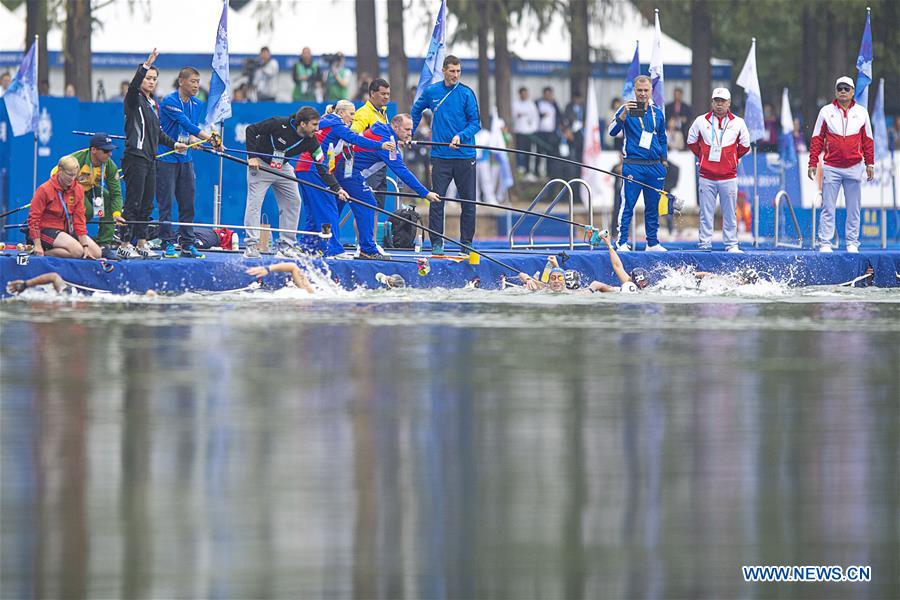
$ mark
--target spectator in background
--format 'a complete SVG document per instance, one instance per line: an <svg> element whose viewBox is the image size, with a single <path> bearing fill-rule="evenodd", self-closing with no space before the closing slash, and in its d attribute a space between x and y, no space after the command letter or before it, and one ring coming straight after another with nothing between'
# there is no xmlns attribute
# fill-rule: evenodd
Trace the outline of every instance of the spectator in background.
<svg viewBox="0 0 900 600"><path fill-rule="evenodd" d="M40 81L38 88L40 96L50 96L50 85L49 81L45 79Z"/></svg>
<svg viewBox="0 0 900 600"><path fill-rule="evenodd" d="M518 99L514 101L512 106L513 120L513 132L515 136L516 149L523 151L533 151L533 139L536 132L539 119L539 114L536 104L530 99L528 88L520 87L518 91ZM525 180L536 180L536 160L527 155L517 154L517 164L519 173L523 175ZM529 168L533 162L535 166L534 169Z"/></svg>
<svg viewBox="0 0 900 600"><path fill-rule="evenodd" d="M775 113L773 105L769 103L765 103L763 108L764 112L764 121L766 136L760 143L759 152L777 152L780 129L780 121Z"/></svg>
<svg viewBox="0 0 900 600"><path fill-rule="evenodd" d="M572 99L567 105L563 114L563 136L569 148L569 159L579 162L582 160L584 141L584 130L585 108L584 100L580 91L575 90L572 95ZM581 170L577 165L566 165L569 175L565 179L578 178Z"/></svg>
<svg viewBox="0 0 900 600"><path fill-rule="evenodd" d="M331 57L328 66L328 70L325 76L325 94L326 100L338 100L347 98L351 74L350 70L345 67L345 58L343 52L339 52Z"/></svg>
<svg viewBox="0 0 900 600"><path fill-rule="evenodd" d="M123 103L128 90L129 85L129 81L121 81L120 84L120 88L119 95L116 97L110 100L119 103Z"/></svg>
<svg viewBox="0 0 900 600"><path fill-rule="evenodd" d="M681 130L682 136L682 142L687 139L688 132L692 122L692 107L683 101L683 89L679 87L675 87L673 94L673 101L665 105L665 114L668 119L675 117L676 123L676 127ZM669 136L670 148L672 138L669 132ZM685 149L683 147L678 149Z"/></svg>
<svg viewBox="0 0 900 600"><path fill-rule="evenodd" d="M668 117L667 122L667 135L669 147L670 150L683 150L686 148L685 143L685 138L678 124L678 119L675 117Z"/></svg>
<svg viewBox="0 0 900 600"><path fill-rule="evenodd" d="M609 123L607 119L601 118L600 122L601 132L601 140L605 140L602 145L604 149L609 149L611 148L619 152L622 150L624 138L621 136L609 136ZM614 115L622 104L622 99L616 96L611 102L610 109Z"/></svg>
<svg viewBox="0 0 900 600"><path fill-rule="evenodd" d="M0 98L4 95L9 86L11 82L11 75L9 72L5 72L0 75Z"/></svg>
<svg viewBox="0 0 900 600"><path fill-rule="evenodd" d="M268 47L262 47L259 56L259 65L254 74L253 82L257 92L257 100L261 102L271 101L275 101L278 89L278 82L279 66L277 60L272 56Z"/></svg>
<svg viewBox="0 0 900 600"><path fill-rule="evenodd" d="M352 102L366 102L369 92L369 86L372 80L371 74L364 72L358 78L358 87L356 92L352 98Z"/></svg>
<svg viewBox="0 0 900 600"><path fill-rule="evenodd" d="M543 89L541 98L536 103L539 115L537 134L537 152L553 157L558 157L560 140L559 134L560 116L561 112L555 99L553 89L548 86ZM560 161L543 159L544 167L543 171L548 178L554 178L560 174ZM537 163L534 170L538 170Z"/></svg>
<svg viewBox="0 0 900 600"><path fill-rule="evenodd" d="M304 47L299 57L298 61L293 68L293 80L295 85L293 93L293 98L294 102L315 102L315 83L321 79L321 72L318 64L314 62L311 51L309 47Z"/></svg>
<svg viewBox="0 0 900 600"><path fill-rule="evenodd" d="M797 152L807 152L807 147L802 132L802 128L800 120L797 116L793 120L793 135L795 147Z"/></svg>
<svg viewBox="0 0 900 600"><path fill-rule="evenodd" d="M900 144L900 116L895 116L893 122L893 127L889 131L889 148L891 152L895 152Z"/></svg>
<svg viewBox="0 0 900 600"><path fill-rule="evenodd" d="M77 93L74 84L70 83L65 86L64 95L66 97L77 97Z"/></svg>
<svg viewBox="0 0 900 600"><path fill-rule="evenodd" d="M233 90L232 99L232 103L246 103L250 100L248 100L247 88L249 87L246 83L242 83L237 87Z"/></svg>

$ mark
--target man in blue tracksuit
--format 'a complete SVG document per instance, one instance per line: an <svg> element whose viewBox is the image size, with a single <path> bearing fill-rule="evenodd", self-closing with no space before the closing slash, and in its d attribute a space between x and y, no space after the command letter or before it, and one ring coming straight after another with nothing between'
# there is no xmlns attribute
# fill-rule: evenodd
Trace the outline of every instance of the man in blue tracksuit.
<svg viewBox="0 0 900 600"><path fill-rule="evenodd" d="M474 199L476 194L476 153L474 148L459 148L457 144L474 145L474 136L481 129L477 100L474 91L460 82L461 68L459 59L451 54L444 58L442 71L444 80L427 86L414 104L411 112L413 133L417 128L425 109L432 110L432 141L452 144L448 146L434 146L431 151L432 175L432 186L438 195L445 196L451 180L455 182L459 197L463 199ZM471 244L474 237L476 222L475 204L463 204L460 225L460 237L463 244ZM429 227L443 234L443 205L438 203L431 206L429 212ZM431 238L434 254L443 254L443 239Z"/></svg>
<svg viewBox="0 0 900 600"><path fill-rule="evenodd" d="M218 145L218 137L202 131L198 125L205 116L205 105L196 97L200 87L200 72L191 67L185 67L178 73L178 89L165 97L160 104L159 117L162 131L175 141L189 145L191 136L205 140L213 139L214 145ZM178 221L191 223L194 219L195 181L191 150L161 156L157 167L156 194L160 221L171 221L173 198L178 202ZM194 245L193 227L180 225L177 236L183 257L204 258ZM160 225L160 238L165 245L164 258L174 258L178 256L174 246L176 237L171 225ZM160 154L172 149L160 142Z"/></svg>
<svg viewBox="0 0 900 600"><path fill-rule="evenodd" d="M430 191L412 174L404 163L401 151L392 151L382 148L374 150L357 146L353 148L353 162L351 175L347 176L342 166L343 157L339 157L335 170L338 181L351 197L377 207L377 201L367 181L374 174L389 168L416 194L432 203L431 210L441 202L438 194ZM355 218L360 245L360 258L385 258L379 255L374 238L375 210L359 203L350 201L350 206ZM408 143L412 136L412 117L408 114L397 114L391 121L390 125L378 121L364 132L363 136L380 144L389 141ZM344 202L340 201L338 208L338 214L342 211Z"/></svg>
<svg viewBox="0 0 900 600"><path fill-rule="evenodd" d="M625 142L623 146L623 175L635 181L625 181L622 191L622 200L618 218L619 238L617 244L618 252L631 250L628 242L629 229L638 197L643 192L647 251L666 251L657 239L659 193L635 182L640 182L661 190L665 182L667 163L667 142L665 117L662 108L654 106L650 103L652 88L650 77L641 75L634 79L635 100L631 100L622 105L611 120L608 134L613 137L624 131ZM629 110L637 110L641 105L647 109L643 117L629 116Z"/></svg>

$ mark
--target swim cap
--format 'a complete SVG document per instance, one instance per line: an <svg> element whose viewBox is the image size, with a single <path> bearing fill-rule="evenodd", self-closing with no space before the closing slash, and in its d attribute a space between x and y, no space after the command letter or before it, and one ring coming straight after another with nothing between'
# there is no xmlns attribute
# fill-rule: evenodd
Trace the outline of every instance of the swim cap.
<svg viewBox="0 0 900 600"><path fill-rule="evenodd" d="M554 267L550 272L551 276L553 274L559 274L563 275L564 278L565 276L565 272L562 268L558 267Z"/></svg>
<svg viewBox="0 0 900 600"><path fill-rule="evenodd" d="M620 291L624 293L636 293L639 291L637 286L632 282L626 282L620 287Z"/></svg>
<svg viewBox="0 0 900 600"><path fill-rule="evenodd" d="M572 290L578 290L581 286L581 278L580 273L572 269L567 269L564 274L565 278L566 288Z"/></svg>
<svg viewBox="0 0 900 600"><path fill-rule="evenodd" d="M755 269L751 267L747 267L738 271L737 276L739 283L744 284L754 284L759 281L759 277L758 273Z"/></svg>
<svg viewBox="0 0 900 600"><path fill-rule="evenodd" d="M633 283L640 289L643 289L649 285L649 272L645 269L638 267L629 272Z"/></svg>

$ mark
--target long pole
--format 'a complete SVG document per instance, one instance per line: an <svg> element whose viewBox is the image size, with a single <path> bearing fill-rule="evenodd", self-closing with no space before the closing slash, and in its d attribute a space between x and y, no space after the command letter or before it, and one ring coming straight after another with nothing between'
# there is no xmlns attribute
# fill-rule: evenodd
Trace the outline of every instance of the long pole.
<svg viewBox="0 0 900 600"><path fill-rule="evenodd" d="M885 201L885 182L887 179L884 167L884 160L882 160L880 165L881 169L879 180L881 207L881 248L884 249L887 247L887 215Z"/></svg>
<svg viewBox="0 0 900 600"><path fill-rule="evenodd" d="M37 190L37 171L38 149L38 132L33 129L33 190ZM39 74L39 58L40 54L39 43L39 37L37 33L34 37L35 52L34 56L35 64L35 72ZM38 97L38 111L40 106L39 94ZM39 82L36 82L38 89L40 88Z"/></svg>
<svg viewBox="0 0 900 600"><path fill-rule="evenodd" d="M758 144L755 140L752 145L753 147L753 169L754 173L753 196L753 210L754 214L753 231L753 247L759 247L758 231L759 219L759 207L758 184L757 148Z"/></svg>
<svg viewBox="0 0 900 600"><path fill-rule="evenodd" d="M349 196L347 201L355 203L409 224L414 227L418 227L443 240L454 243L470 253L480 254L476 249L471 246L448 237L443 234L408 219L399 216L377 206ZM280 170L273 169L265 165L261 165L257 168L263 171L296 183L336 196L339 194L329 188L301 180L294 176L286 174ZM203 151L210 153L217 154L230 161L249 166L246 160L207 148L201 147ZM485 259L499 266L518 274L521 271L504 262L489 256L482 254Z"/></svg>
<svg viewBox="0 0 900 600"><path fill-rule="evenodd" d="M218 182L218 186L216 190L216 197L213 202L217 205L214 211L214 221L218 224L221 218L220 214L222 203L223 179L223 170L224 160L220 155L219 159ZM219 125L219 133L224 139L224 120Z"/></svg>
<svg viewBox="0 0 900 600"><path fill-rule="evenodd" d="M630 176L625 176L591 165L560 157L533 152L509 148L470 144L457 144L456 147L465 148L479 149L497 152L504 152L514 154L518 154L559 161L602 173L617 178L628 181L665 196L675 199L675 195L660 188L655 187L637 180ZM450 146L450 143L419 140L413 140L410 145L441 146Z"/></svg>

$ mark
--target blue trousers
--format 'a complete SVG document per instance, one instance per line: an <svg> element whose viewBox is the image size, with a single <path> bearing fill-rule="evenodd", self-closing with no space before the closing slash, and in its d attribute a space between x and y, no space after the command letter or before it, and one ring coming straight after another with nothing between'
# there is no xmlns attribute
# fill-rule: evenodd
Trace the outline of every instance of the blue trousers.
<svg viewBox="0 0 900 600"><path fill-rule="evenodd" d="M645 213L644 214L647 245L652 246L659 243L657 237L659 222L658 208L659 198L659 193L649 189L631 181L625 181L621 193L622 200L618 216L619 244L627 243L634 211L639 195L643 193ZM635 181L639 181L658 189L662 189L665 181L666 171L661 163L650 165L637 165L625 163L623 167L623 176L627 177L632 176Z"/></svg>
<svg viewBox="0 0 900 600"><path fill-rule="evenodd" d="M320 231L323 224L331 224L332 236L329 240L307 235L301 236L300 244L305 249L312 251L320 250L327 256L340 254L344 251L340 239L340 231L339 214L336 196L305 185L298 184L303 201L303 208L301 218L301 229L307 231ZM315 170L295 172L299 180L323 187L327 187Z"/></svg>
<svg viewBox="0 0 900 600"><path fill-rule="evenodd" d="M160 221L172 221L173 198L177 203L178 209L178 221L190 223L194 221L195 209L195 176L192 162L170 163L160 161L157 165L156 190L156 196ZM194 244L193 228L189 226L178 226L178 243L184 246ZM175 243L176 237L172 225L160 225L159 237L162 241L168 243Z"/></svg>
<svg viewBox="0 0 900 600"><path fill-rule="evenodd" d="M377 254L378 250L374 238L375 216L375 210L362 205L357 202L350 202L350 208L354 216L360 248L362 252L369 254ZM354 170L351 177L343 178L343 169L338 168L336 173L338 181L343 188L351 197L374 206L378 205L372 190L364 179L359 171ZM342 212L345 203L338 201L338 215Z"/></svg>
<svg viewBox="0 0 900 600"><path fill-rule="evenodd" d="M446 195L451 180L455 182L458 192L458 197L462 199L474 200L476 196L476 174L475 159L445 159L432 157L432 189L442 196ZM460 242L471 246L476 228L476 204L461 203L460 230ZM444 211L443 202L431 204L429 208L429 228L443 234L444 230ZM444 239L431 237L431 245L444 245Z"/></svg>

